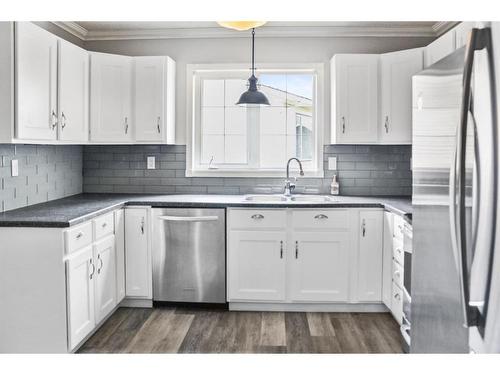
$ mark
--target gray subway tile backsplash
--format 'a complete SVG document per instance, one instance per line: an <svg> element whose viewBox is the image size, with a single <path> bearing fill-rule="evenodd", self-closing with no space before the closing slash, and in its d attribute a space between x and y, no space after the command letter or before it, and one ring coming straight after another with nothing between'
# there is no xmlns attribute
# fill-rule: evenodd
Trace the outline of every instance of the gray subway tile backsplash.
<svg viewBox="0 0 500 375"><path fill-rule="evenodd" d="M181 145L85 146L84 145L83 161L83 192L170 193L221 194L280 193L283 189L283 178L236 178L196 177L190 178L185 176L186 162L186 147ZM341 195L411 195L411 187L412 177L410 168L411 146L399 145L325 145L324 150L324 166L325 178L298 178L296 193L328 193L331 179L335 173L339 177ZM146 156L156 156L156 170L146 170ZM331 155L337 157L337 171L328 171L328 159Z"/></svg>
<svg viewBox="0 0 500 375"><path fill-rule="evenodd" d="M83 184L82 177L83 147L71 145L22 145L0 144L0 212L9 210L81 193ZM18 160L19 170L19 176L11 177L11 160Z"/></svg>

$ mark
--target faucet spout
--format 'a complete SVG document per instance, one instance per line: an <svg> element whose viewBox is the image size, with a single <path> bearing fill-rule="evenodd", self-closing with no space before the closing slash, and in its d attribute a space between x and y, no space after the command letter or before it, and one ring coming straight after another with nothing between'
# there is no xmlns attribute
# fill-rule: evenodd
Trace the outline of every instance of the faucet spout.
<svg viewBox="0 0 500 375"><path fill-rule="evenodd" d="M300 176L304 176L304 173L301 161L297 158L293 157L288 160L286 168L286 178L285 182L284 195L288 197L290 197L295 187L295 184L291 183L289 173L290 164L292 160L295 160L299 165L299 172Z"/></svg>

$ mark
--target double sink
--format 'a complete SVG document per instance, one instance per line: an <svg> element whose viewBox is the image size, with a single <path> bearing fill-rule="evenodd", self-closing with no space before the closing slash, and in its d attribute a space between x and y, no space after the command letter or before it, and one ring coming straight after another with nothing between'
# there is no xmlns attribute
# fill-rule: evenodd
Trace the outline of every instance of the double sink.
<svg viewBox="0 0 500 375"><path fill-rule="evenodd" d="M271 195L249 195L245 196L244 200L250 202L266 202L270 203L274 202L278 203L282 202L313 203L330 203L335 201L332 197L320 195L293 195L289 197L281 194Z"/></svg>

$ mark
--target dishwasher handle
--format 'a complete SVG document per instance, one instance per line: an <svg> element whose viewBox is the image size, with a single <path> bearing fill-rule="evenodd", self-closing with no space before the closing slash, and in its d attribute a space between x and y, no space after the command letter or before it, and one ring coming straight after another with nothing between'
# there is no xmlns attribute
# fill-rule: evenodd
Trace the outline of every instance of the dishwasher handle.
<svg viewBox="0 0 500 375"><path fill-rule="evenodd" d="M219 220L219 216L158 216L159 221L160 220L166 221L183 222L200 222L211 221L215 221Z"/></svg>

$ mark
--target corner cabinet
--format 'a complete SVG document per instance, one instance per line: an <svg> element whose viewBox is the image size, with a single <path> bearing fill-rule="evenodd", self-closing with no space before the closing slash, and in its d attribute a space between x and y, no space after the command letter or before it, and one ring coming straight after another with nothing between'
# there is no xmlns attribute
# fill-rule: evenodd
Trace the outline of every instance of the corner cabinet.
<svg viewBox="0 0 500 375"><path fill-rule="evenodd" d="M370 143L377 139L378 131L378 73L379 55L369 54L338 54L331 59L331 85L332 117L331 144L347 144Z"/></svg>
<svg viewBox="0 0 500 375"><path fill-rule="evenodd" d="M138 142L154 142L171 144L175 143L175 63L171 58L162 56L134 57L133 63L134 79L134 108L135 140Z"/></svg>
<svg viewBox="0 0 500 375"><path fill-rule="evenodd" d="M419 72L423 69L423 48L414 49L395 52L380 55L380 77L381 99L379 125L379 142L383 144L412 144L412 76Z"/></svg>
<svg viewBox="0 0 500 375"><path fill-rule="evenodd" d="M128 143L133 140L132 117L132 57L99 53L91 53L90 86L90 141L100 143Z"/></svg>

